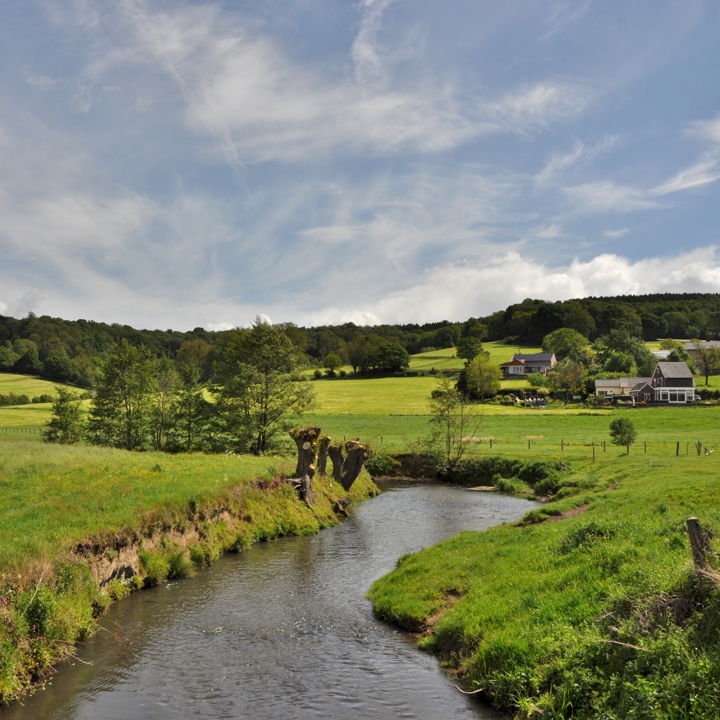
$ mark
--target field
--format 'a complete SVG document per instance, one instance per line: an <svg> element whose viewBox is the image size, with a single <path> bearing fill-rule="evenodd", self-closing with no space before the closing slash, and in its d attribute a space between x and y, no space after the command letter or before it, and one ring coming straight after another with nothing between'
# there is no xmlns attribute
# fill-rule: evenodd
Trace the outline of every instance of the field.
<svg viewBox="0 0 720 720"><path fill-rule="evenodd" d="M625 454L613 446L593 465L585 448L573 447L552 453L573 468L558 477L565 499L530 513L525 522L478 533L469 532L414 555L402 558L396 571L377 582L369 595L380 615L409 629L425 633L420 645L437 653L472 692L482 687L481 696L518 718L717 718L720 714L720 578L702 580L695 577L685 526L686 518L696 515L717 542L720 526L718 454L697 456L662 452L661 438L676 433L679 417L709 434L715 415L665 417L648 436L656 452Z"/></svg>

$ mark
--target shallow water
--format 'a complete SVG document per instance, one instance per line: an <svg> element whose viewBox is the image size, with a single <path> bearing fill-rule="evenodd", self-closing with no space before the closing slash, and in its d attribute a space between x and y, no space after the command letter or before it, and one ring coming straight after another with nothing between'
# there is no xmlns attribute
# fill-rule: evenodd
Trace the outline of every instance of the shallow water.
<svg viewBox="0 0 720 720"><path fill-rule="evenodd" d="M498 717L455 689L433 657L417 650L413 639L376 619L364 595L374 580L393 569L397 558L459 533L516 519L536 504L504 496L426 484L394 485L378 497L352 508L349 520L318 535L263 543L239 555L228 556L194 577L135 594L115 606L101 621L101 630L77 650L77 659L62 665L48 688L0 713L3 720L183 720L192 718L300 720L319 719L367 720L399 718L426 720L494 718Z"/></svg>

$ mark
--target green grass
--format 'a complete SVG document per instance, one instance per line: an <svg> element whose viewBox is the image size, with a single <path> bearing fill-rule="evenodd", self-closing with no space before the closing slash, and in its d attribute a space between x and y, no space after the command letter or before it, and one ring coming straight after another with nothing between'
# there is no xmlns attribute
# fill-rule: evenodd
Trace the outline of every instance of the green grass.
<svg viewBox="0 0 720 720"><path fill-rule="evenodd" d="M24 394L30 397L39 396L45 394L55 395L55 387L58 385L65 387L62 383L55 383L31 376L8 373L0 373L0 394L6 395L12 393L19 395Z"/></svg>
<svg viewBox="0 0 720 720"><path fill-rule="evenodd" d="M0 443L0 704L19 698L31 682L44 679L56 661L70 653L73 644L94 630L94 617L131 590L191 574L195 567L214 561L223 551L239 551L260 540L268 540L290 534L307 534L339 522L333 503L348 496L331 478L315 478L315 502L311 508L299 498L293 486L277 478L294 470L294 460L246 456L168 455L156 453L135 453L98 447L62 446L20 441ZM128 585L114 579L101 589L90 573L96 555L110 561L124 547L139 552L139 570ZM350 499L361 499L377 491L365 471L351 488Z"/></svg>
<svg viewBox="0 0 720 720"><path fill-rule="evenodd" d="M646 455L634 448L629 458L613 446L593 466L585 448L571 446L561 455L558 448L546 457L563 458L574 470L564 477L566 499L532 514L535 521L580 505L587 511L559 522L500 527L478 533L467 533L400 560L397 570L374 584L369 596L380 615L415 631L430 623L430 633L421 643L458 671L470 689L483 688L485 698L519 718L717 718L720 713L720 590L711 583L703 585L692 580L691 559L684 521L694 514L717 536L720 529L720 509L717 502L720 453L674 457L660 442L683 432L679 419L693 416L667 413L648 417L641 423L655 451ZM707 435L715 448L720 437L715 412L694 415L693 431ZM674 623L669 614L673 607L685 608L693 616Z"/></svg>
<svg viewBox="0 0 720 720"><path fill-rule="evenodd" d="M136 526L140 515L174 506L185 506L192 500L199 503L221 495L239 484L246 484L266 474L272 465L284 465L278 459L247 456L166 455L158 453L130 453L125 451L94 447L63 446L29 443L0 443L0 569L54 557L83 539L110 530L122 530Z"/></svg>

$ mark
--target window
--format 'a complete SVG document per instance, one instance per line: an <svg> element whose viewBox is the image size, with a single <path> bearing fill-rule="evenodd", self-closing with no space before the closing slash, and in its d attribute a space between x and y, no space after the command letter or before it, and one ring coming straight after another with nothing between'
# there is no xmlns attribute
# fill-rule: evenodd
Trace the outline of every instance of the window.
<svg viewBox="0 0 720 720"><path fill-rule="evenodd" d="M672 390L669 394L669 401L672 402L677 402L678 398L678 393Z"/></svg>

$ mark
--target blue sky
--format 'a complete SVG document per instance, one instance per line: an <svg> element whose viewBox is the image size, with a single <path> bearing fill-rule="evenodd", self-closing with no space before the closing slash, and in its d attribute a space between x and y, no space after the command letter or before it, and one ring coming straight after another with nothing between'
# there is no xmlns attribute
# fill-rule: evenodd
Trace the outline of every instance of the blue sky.
<svg viewBox="0 0 720 720"><path fill-rule="evenodd" d="M5 0L0 42L0 312L20 317L28 312L175 329L243 326L259 314L297 324L420 322L484 315L528 296L549 299L640 292L720 291L720 5L715 2L633 2L434 0L228 0L216 3L155 0Z"/></svg>

